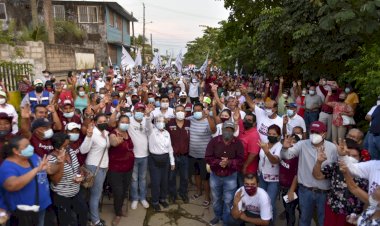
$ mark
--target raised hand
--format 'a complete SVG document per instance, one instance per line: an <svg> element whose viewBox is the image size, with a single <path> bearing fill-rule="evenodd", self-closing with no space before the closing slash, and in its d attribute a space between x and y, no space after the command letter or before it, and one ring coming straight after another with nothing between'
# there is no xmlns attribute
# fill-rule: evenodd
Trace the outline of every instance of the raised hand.
<svg viewBox="0 0 380 226"><path fill-rule="evenodd" d="M234 122L236 122L236 124L239 120L241 116L240 113L240 108L239 107L235 108L235 110L233 116Z"/></svg>
<svg viewBox="0 0 380 226"><path fill-rule="evenodd" d="M37 168L38 173L39 172L44 171L48 168L48 162L47 155L44 155L43 159L41 160Z"/></svg>
<svg viewBox="0 0 380 226"><path fill-rule="evenodd" d="M242 197L242 189L239 189L241 190L237 192L234 197L233 204L237 206L240 201L241 201Z"/></svg>
<svg viewBox="0 0 380 226"><path fill-rule="evenodd" d="M54 113L55 112L55 108L54 104L50 104L46 106L46 108L49 112Z"/></svg>
<svg viewBox="0 0 380 226"><path fill-rule="evenodd" d="M292 143L293 139L290 135L286 135L284 139L283 146L283 148L287 149L288 148L292 147Z"/></svg>
<svg viewBox="0 0 380 226"><path fill-rule="evenodd" d="M31 117L31 113L30 106L31 105L27 104L22 108L21 109L21 117L27 119L29 119Z"/></svg>
<svg viewBox="0 0 380 226"><path fill-rule="evenodd" d="M264 149L262 150L266 153L269 152L269 144L261 141L261 142L258 143L258 145L259 145L261 149Z"/></svg>
<svg viewBox="0 0 380 226"><path fill-rule="evenodd" d="M325 151L323 149L319 149L321 150L318 150L317 162L322 163L327 160L327 157Z"/></svg>
<svg viewBox="0 0 380 226"><path fill-rule="evenodd" d="M348 168L345 162L343 161L338 161L340 171L344 174L345 174L349 172Z"/></svg>
<svg viewBox="0 0 380 226"><path fill-rule="evenodd" d="M338 153L340 156L344 156L349 154L349 152L347 146L346 141L347 140L339 138L338 142L340 143L336 144Z"/></svg>
<svg viewBox="0 0 380 226"><path fill-rule="evenodd" d="M87 131L87 137L92 137L94 128L94 124L92 123L91 122L88 126Z"/></svg>
<svg viewBox="0 0 380 226"><path fill-rule="evenodd" d="M281 75L280 79L280 83L282 83L283 85L284 81L284 79Z"/></svg>

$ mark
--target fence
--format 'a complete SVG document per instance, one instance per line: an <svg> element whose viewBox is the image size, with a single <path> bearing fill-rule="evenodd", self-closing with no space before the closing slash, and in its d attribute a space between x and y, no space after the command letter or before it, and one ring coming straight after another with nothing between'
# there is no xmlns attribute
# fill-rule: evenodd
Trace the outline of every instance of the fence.
<svg viewBox="0 0 380 226"><path fill-rule="evenodd" d="M29 80L31 81L31 73L33 65L25 63L20 63L6 62L2 61L4 62L0 62L0 79L6 87L8 91L17 91L18 89L18 83L22 78L23 75L27 75Z"/></svg>

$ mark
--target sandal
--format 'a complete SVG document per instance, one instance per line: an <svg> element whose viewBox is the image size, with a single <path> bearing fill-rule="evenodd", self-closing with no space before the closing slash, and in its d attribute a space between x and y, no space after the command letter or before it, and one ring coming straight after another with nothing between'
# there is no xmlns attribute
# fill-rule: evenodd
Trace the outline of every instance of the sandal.
<svg viewBox="0 0 380 226"><path fill-rule="evenodd" d="M120 223L121 217L120 216L116 216L113 220L112 222L112 226L116 226Z"/></svg>
<svg viewBox="0 0 380 226"><path fill-rule="evenodd" d="M208 208L210 204L210 201L204 200L202 204L202 205L204 208Z"/></svg>
<svg viewBox="0 0 380 226"><path fill-rule="evenodd" d="M202 194L195 194L191 196L192 201L193 200L197 200L201 195Z"/></svg>

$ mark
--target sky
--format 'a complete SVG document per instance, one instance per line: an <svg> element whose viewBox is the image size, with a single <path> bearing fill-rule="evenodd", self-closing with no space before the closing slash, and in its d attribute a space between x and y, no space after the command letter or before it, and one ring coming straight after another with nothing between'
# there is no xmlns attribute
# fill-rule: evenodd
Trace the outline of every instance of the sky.
<svg viewBox="0 0 380 226"><path fill-rule="evenodd" d="M229 12L224 7L224 0L117 0L117 2L125 8L129 12L133 12L134 17L138 19L138 21L135 25L135 36L143 33L143 3L145 3L146 31L146 36L149 40L152 33L153 41L153 48L158 48L163 56L166 52L170 55L172 52L174 59L181 49L183 54L186 52L186 43L193 40L197 37L201 37L204 29L201 25L215 27L219 27L218 22L228 18Z"/></svg>

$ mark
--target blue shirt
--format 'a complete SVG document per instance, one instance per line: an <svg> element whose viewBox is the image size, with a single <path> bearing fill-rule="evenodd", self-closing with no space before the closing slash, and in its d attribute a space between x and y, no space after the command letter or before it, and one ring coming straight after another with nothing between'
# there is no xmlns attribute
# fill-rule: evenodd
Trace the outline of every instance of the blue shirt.
<svg viewBox="0 0 380 226"><path fill-rule="evenodd" d="M15 210L17 205L34 205L35 203L36 193L35 189L36 189L35 181L37 180L33 179L24 187L18 191L12 192L7 191L1 186L2 191L0 192L5 195L3 198L8 207L7 209L12 211ZM0 168L0 184L3 185L5 181L9 178L13 176L21 176L29 172L33 168L29 167L25 168L11 161L5 160ZM40 210L46 209L51 203L49 184L47 176L46 171L40 171L36 176L38 180L39 196L39 200ZM32 162L34 167L38 167L37 166L39 162L39 157L35 154L30 158Z"/></svg>

